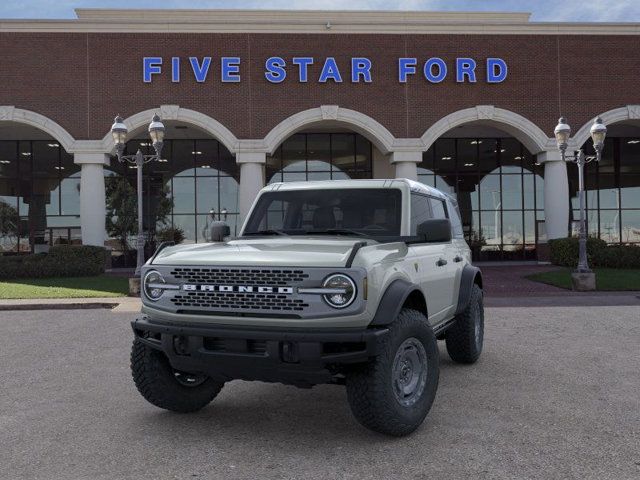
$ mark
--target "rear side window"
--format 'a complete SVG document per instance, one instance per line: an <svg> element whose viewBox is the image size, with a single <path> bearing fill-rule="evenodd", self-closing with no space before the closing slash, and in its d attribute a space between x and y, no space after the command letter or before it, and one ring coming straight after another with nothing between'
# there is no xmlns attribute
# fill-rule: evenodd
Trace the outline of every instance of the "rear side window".
<svg viewBox="0 0 640 480"><path fill-rule="evenodd" d="M443 200L438 199L434 198L430 198L432 212L433 214L433 218L438 219L444 219L448 218L447 215L445 206Z"/></svg>
<svg viewBox="0 0 640 480"><path fill-rule="evenodd" d="M417 235L417 226L426 220L432 218L430 202L428 196L412 193L411 196L411 223L410 221L411 231L410 235Z"/></svg>
<svg viewBox="0 0 640 480"><path fill-rule="evenodd" d="M463 238L463 229L459 210L457 201L450 199L449 204L452 208L448 209L450 215L450 219L452 227L452 236L459 238Z"/></svg>

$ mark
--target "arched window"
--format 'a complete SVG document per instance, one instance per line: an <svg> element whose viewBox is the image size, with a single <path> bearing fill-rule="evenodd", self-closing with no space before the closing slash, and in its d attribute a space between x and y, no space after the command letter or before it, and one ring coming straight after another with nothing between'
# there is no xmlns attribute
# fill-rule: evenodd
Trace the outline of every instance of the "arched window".
<svg viewBox="0 0 640 480"><path fill-rule="evenodd" d="M13 140L0 142L0 252L25 252L42 251L47 246L81 242L80 225L79 166L73 163L73 156L69 154L54 140Z"/></svg>
<svg viewBox="0 0 640 480"><path fill-rule="evenodd" d="M283 142L273 155L267 158L266 173L267 183L297 181L332 180L355 178L372 178L372 144L364 137L355 133L299 133L293 135Z"/></svg>

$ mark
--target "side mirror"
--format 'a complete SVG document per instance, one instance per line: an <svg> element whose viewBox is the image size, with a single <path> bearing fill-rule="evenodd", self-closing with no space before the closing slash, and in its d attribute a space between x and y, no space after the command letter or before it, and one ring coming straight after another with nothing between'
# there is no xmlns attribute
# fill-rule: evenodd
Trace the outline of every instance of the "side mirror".
<svg viewBox="0 0 640 480"><path fill-rule="evenodd" d="M220 221L215 221L211 223L210 232L210 242L224 242L224 237L228 237L230 234L230 229L229 225L224 222Z"/></svg>
<svg viewBox="0 0 640 480"><path fill-rule="evenodd" d="M417 227L417 235L423 238L425 242L434 243L442 243L451 241L452 237L451 232L451 224L449 219L430 219L420 223Z"/></svg>

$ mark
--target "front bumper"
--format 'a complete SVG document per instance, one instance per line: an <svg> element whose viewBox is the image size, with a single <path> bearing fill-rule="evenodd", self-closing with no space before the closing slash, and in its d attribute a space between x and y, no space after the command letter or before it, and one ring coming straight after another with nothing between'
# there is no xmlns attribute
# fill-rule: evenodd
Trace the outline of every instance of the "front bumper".
<svg viewBox="0 0 640 480"><path fill-rule="evenodd" d="M277 382L302 386L334 382L346 366L365 362L379 354L382 339L388 334L388 329L295 330L271 328L265 329L177 324L153 321L148 316L141 316L131 323L136 338L150 347L163 352L176 370L194 373L202 372L219 381L238 379Z"/></svg>

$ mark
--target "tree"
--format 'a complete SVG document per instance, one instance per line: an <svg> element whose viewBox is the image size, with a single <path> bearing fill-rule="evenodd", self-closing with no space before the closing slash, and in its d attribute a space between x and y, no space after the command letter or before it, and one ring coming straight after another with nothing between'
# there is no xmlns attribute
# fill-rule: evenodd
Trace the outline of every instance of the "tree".
<svg viewBox="0 0 640 480"><path fill-rule="evenodd" d="M18 212L16 208L1 200L0 201L0 244L5 244L7 239L13 247L17 241L19 226L19 221L20 221Z"/></svg>
<svg viewBox="0 0 640 480"><path fill-rule="evenodd" d="M129 238L137 234L137 192L125 177L106 177L106 229L110 236L117 238L123 251L130 251ZM152 212L145 212L145 219L153 218L153 222L147 228L152 232L147 238L153 238L157 224L166 225L173 206L173 202L168 188L165 184L162 188L158 197L151 208Z"/></svg>

